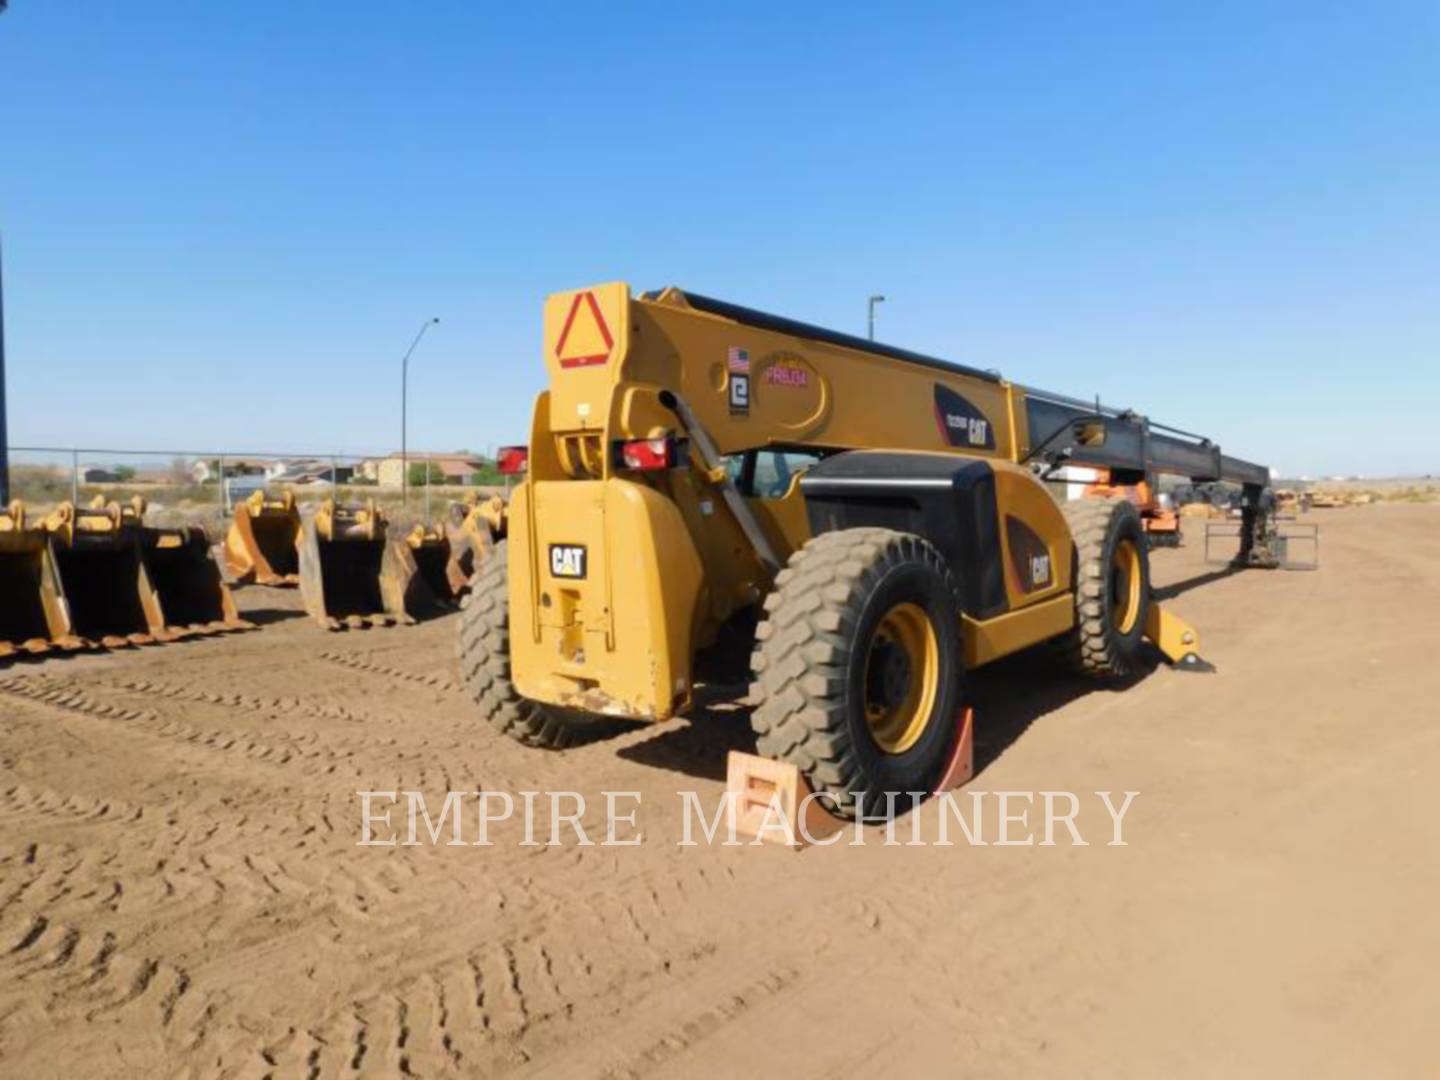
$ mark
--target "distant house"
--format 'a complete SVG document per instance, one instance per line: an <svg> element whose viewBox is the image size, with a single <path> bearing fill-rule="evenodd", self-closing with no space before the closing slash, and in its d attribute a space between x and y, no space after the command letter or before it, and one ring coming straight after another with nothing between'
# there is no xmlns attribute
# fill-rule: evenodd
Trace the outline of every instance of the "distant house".
<svg viewBox="0 0 1440 1080"><path fill-rule="evenodd" d="M426 454L422 452L410 452L408 456L408 466L413 469L417 465L424 466L427 461L442 475L439 483L458 486L471 484L473 475L487 467L489 463L480 455L458 454ZM378 463L375 473L379 486L399 488L402 483L403 460L399 454L393 454Z"/></svg>
<svg viewBox="0 0 1440 1080"><path fill-rule="evenodd" d="M82 482L91 484L106 483L116 483L120 481L120 477L117 472L99 467L90 467L83 470L82 475Z"/></svg>
<svg viewBox="0 0 1440 1080"><path fill-rule="evenodd" d="M227 459L224 463L224 475L228 477L251 476L264 476L267 472L266 466L261 463L238 460L231 461ZM190 469L192 477L197 484L203 484L214 480L219 463L217 459L195 461Z"/></svg>
<svg viewBox="0 0 1440 1080"><path fill-rule="evenodd" d="M266 471L267 480L273 483L300 485L327 483L345 484L352 481L356 472L355 465L335 463L322 459L305 459L276 463Z"/></svg>

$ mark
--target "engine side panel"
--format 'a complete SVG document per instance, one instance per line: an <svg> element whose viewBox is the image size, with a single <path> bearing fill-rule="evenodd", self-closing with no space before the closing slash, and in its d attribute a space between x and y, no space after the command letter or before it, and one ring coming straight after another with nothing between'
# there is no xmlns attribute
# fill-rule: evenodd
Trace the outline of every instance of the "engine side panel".
<svg viewBox="0 0 1440 1080"><path fill-rule="evenodd" d="M990 461L942 454L861 451L833 456L813 468L800 480L813 533L865 526L879 526L924 536L944 555L961 585L962 610L973 618L986 619L1005 612L1011 605L1006 589L995 474Z"/></svg>

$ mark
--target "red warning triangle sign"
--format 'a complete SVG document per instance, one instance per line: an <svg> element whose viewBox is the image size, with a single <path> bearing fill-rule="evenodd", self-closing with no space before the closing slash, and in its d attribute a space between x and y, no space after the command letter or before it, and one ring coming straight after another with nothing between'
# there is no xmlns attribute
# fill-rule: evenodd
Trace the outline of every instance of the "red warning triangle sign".
<svg viewBox="0 0 1440 1080"><path fill-rule="evenodd" d="M582 367L605 364L615 343L593 292L585 291L575 295L556 346L556 355L562 368Z"/></svg>

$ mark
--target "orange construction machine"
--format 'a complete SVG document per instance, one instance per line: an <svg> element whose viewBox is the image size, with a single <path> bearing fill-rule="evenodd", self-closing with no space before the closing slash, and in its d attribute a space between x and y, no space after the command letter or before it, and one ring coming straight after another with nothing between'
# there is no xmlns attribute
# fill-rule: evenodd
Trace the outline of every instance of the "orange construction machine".
<svg viewBox="0 0 1440 1080"><path fill-rule="evenodd" d="M1083 495L1087 498L1123 498L1135 506L1140 515L1142 527L1150 547L1179 547L1181 542L1180 519L1171 496L1155 490L1148 478L1132 484L1116 484L1109 470L1101 469L1096 479L1085 487Z"/></svg>

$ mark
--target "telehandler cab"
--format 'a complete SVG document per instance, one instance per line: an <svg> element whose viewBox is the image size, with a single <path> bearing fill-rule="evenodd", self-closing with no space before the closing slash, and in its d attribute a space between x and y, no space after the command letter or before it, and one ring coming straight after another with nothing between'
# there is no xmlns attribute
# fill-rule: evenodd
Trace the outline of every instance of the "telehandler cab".
<svg viewBox="0 0 1440 1080"><path fill-rule="evenodd" d="M623 283L551 295L545 305L543 349L550 383L535 405L525 478L512 495L499 541L479 567L461 621L459 652L465 681L483 716L498 730L535 746L562 747L584 726L608 718L659 722L692 705L698 661L733 639L751 640L752 720L761 754L793 762L842 815L862 813L887 791L933 790L955 748L967 670L1052 638L1072 667L1094 676L1122 676L1136 670L1147 635L1174 661L1195 661L1195 635L1151 599L1147 547L1138 512L1123 498L1060 503L1043 481L1048 470L1070 462L1107 468L1117 484L1161 473L1242 483L1246 497L1238 562L1269 566L1272 523L1262 509L1268 469L1226 456L1210 441L1116 410L1022 387L994 374L672 289L634 297Z"/></svg>

